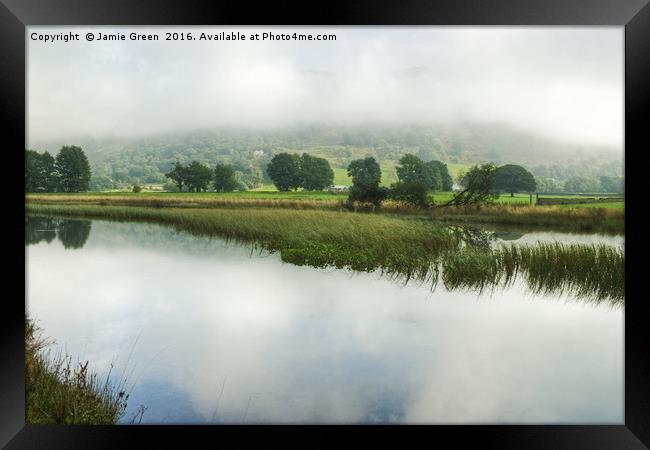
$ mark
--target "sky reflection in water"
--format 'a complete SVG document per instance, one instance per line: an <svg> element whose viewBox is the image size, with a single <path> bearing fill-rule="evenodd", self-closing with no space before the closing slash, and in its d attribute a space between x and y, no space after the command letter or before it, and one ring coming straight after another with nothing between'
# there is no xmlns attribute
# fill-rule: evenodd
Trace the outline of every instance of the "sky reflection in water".
<svg viewBox="0 0 650 450"><path fill-rule="evenodd" d="M282 263L277 255L251 253L249 248L185 234L161 226L94 221L83 245L67 245L59 239L43 239L27 248L27 309L59 347L104 373L114 363L116 375L124 372L134 386L124 421L128 423L141 403L148 407L142 423L285 423L340 423L377 422L433 423L623 423L623 309L530 294L519 284L490 295L436 289L382 279L378 275L300 267ZM88 227L76 226L84 234Z"/></svg>

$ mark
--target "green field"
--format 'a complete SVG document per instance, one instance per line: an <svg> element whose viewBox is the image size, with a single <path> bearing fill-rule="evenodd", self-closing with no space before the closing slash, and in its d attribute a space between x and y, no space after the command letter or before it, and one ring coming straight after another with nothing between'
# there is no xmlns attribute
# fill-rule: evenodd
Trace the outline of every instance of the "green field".
<svg viewBox="0 0 650 450"><path fill-rule="evenodd" d="M428 216L437 221L461 223L517 225L592 232L622 233L624 229L624 202L562 205L529 205L524 195L512 197L508 195L501 196L496 204L488 205L440 207L451 198L452 193L439 193L434 195L437 207L423 209L389 200L384 202L378 213L420 216ZM28 194L26 200L28 204L57 205L80 205L119 206L174 209L180 208L233 209L315 210L348 211L347 193L311 192L248 191L244 192L222 193L207 192L201 193L182 193L148 192L137 193L123 192ZM368 206L354 206L354 211L369 211Z"/></svg>
<svg viewBox="0 0 650 450"><path fill-rule="evenodd" d="M110 191L75 193L29 194L33 196L45 198L50 197L55 197L63 195L70 198L75 197L116 197L154 199L178 198L195 199L238 199L261 200L307 200L318 201L323 200L338 201L347 199L347 193L343 192L311 191L280 192L272 186L264 186L263 189L240 192L219 193L215 192L202 192L198 193L180 192L145 191L138 193L133 193L129 191ZM603 208L624 209L625 203L621 201L613 201L611 202L575 204L569 205L555 205L562 208ZM513 204L526 205L530 204L530 194L515 194L514 198L507 194L503 194L496 200L496 204ZM452 192L438 192L429 196L437 204L444 204L454 197ZM543 195L544 198L587 198L575 195ZM533 195L533 205L536 199Z"/></svg>

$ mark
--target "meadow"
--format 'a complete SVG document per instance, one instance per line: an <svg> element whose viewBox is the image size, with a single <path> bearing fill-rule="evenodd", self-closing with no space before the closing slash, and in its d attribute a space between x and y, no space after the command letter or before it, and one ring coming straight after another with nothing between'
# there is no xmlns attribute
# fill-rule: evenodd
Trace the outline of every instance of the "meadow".
<svg viewBox="0 0 650 450"><path fill-rule="evenodd" d="M513 197L502 195L493 205L486 205L455 207L438 207L421 209L392 201L385 201L380 211L385 214L428 216L437 221L463 223L517 225L551 227L561 230L594 231L609 233L622 233L624 229L624 202L537 206L528 204L529 196L517 195ZM346 193L314 192L299 191L295 192L248 191L225 193L205 192L199 193L143 192L139 193L123 192L95 192L83 193L27 194L26 201L31 204L70 205L131 206L161 208L240 208L344 211L348 209ZM453 193L438 193L432 197L438 206L450 200Z"/></svg>

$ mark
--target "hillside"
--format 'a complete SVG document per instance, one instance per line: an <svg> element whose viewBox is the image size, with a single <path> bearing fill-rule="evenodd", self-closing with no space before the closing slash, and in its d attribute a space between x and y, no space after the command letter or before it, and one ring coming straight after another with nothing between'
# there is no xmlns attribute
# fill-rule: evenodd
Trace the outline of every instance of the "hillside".
<svg viewBox="0 0 650 450"><path fill-rule="evenodd" d="M404 153L413 153L425 160L437 159L450 165L452 175L472 164L491 161L497 164L513 163L525 166L535 174L562 180L572 176L622 176L622 159L614 149L589 147L557 142L502 124L465 123L456 125L393 127L374 125L351 127L308 126L273 130L213 129L131 138L76 139L72 142L45 142L32 144L32 150L55 152L64 144L81 145L90 160L93 172L93 188L101 189L139 184L166 183L164 175L175 161L186 163L196 160L212 166L218 162L232 163L251 181L251 186L263 182L265 168L273 154L281 152L305 152L328 159L335 170L337 184L346 184L345 169L351 160L367 156L374 156L382 166L385 184L393 181L395 163Z"/></svg>

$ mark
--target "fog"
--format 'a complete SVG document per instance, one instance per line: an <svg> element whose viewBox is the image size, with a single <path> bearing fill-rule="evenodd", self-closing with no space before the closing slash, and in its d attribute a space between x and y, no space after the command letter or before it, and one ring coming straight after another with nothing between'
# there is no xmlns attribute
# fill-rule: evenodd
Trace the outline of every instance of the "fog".
<svg viewBox="0 0 650 450"><path fill-rule="evenodd" d="M623 140L623 27L284 27L280 28L224 27L203 28L191 27L29 27L27 31L28 64L27 69L28 144L80 137L128 136L211 127L279 127L316 123L353 125L367 123L414 124L466 121L504 122L556 140L589 145L606 145L621 151ZM190 32L197 38L202 32L238 31L247 35L246 41L165 41L165 31ZM266 31L277 33L336 34L336 41L250 41L248 35ZM80 42L46 42L30 39L31 33L52 34L79 32ZM126 41L85 41L86 32L126 33ZM129 41L129 32L158 33L160 41Z"/></svg>

